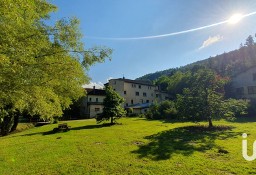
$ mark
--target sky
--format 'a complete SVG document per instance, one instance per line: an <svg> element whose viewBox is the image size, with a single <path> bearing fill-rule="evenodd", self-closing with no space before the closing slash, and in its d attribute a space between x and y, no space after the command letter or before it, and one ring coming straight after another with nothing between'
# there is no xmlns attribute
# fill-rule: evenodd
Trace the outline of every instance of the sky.
<svg viewBox="0 0 256 175"><path fill-rule="evenodd" d="M88 74L91 78L91 85L101 86L109 80L107 79L124 77L130 79L134 79L149 73L182 66L239 48L240 43L244 43L246 38L250 35L255 35L256 31L256 14L251 15L243 18L237 24L224 23L217 25L210 25L228 20L234 14L240 14L245 15L256 11L256 0L71 0L48 0L58 7L58 11L50 15L53 22L64 17L77 17L80 21L80 28L83 35L83 41L86 49L96 46L105 46L113 49L112 60L107 60L103 63L98 63L91 67ZM150 36L157 36L171 33L171 35L160 37L144 38ZM200 28L207 25L207 28ZM202 30L192 30L198 28Z"/></svg>

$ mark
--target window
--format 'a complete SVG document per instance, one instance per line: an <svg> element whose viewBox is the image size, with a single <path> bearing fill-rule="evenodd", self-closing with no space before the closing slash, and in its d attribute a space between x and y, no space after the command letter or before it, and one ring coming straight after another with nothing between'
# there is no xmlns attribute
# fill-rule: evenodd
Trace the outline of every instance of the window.
<svg viewBox="0 0 256 175"><path fill-rule="evenodd" d="M152 98L153 97L153 93L151 93Z"/></svg>
<svg viewBox="0 0 256 175"><path fill-rule="evenodd" d="M99 112L100 110L100 108L95 108L95 112Z"/></svg>
<svg viewBox="0 0 256 175"><path fill-rule="evenodd" d="M139 85L139 89L141 89L141 85Z"/></svg>
<svg viewBox="0 0 256 175"><path fill-rule="evenodd" d="M157 99L159 96L159 94L156 94Z"/></svg>
<svg viewBox="0 0 256 175"><path fill-rule="evenodd" d="M148 86L148 89L151 89L151 86Z"/></svg>
<svg viewBox="0 0 256 175"><path fill-rule="evenodd" d="M126 106L128 106L128 103L126 103Z"/></svg>
<svg viewBox="0 0 256 175"><path fill-rule="evenodd" d="M149 103L149 100L146 100L146 103Z"/></svg>
<svg viewBox="0 0 256 175"><path fill-rule="evenodd" d="M93 101L91 100L93 99L89 98L89 102Z"/></svg>
<svg viewBox="0 0 256 175"><path fill-rule="evenodd" d="M136 84L132 84L132 87L136 88Z"/></svg>
<svg viewBox="0 0 256 175"><path fill-rule="evenodd" d="M98 102L98 98L96 98L96 102Z"/></svg>
<svg viewBox="0 0 256 175"><path fill-rule="evenodd" d="M131 104L133 104L133 100L131 100Z"/></svg>
<svg viewBox="0 0 256 175"><path fill-rule="evenodd" d="M136 92L135 95L138 96L139 96L139 92Z"/></svg>
<svg viewBox="0 0 256 175"><path fill-rule="evenodd" d="M148 95L144 92L143 95L145 97Z"/></svg>
<svg viewBox="0 0 256 175"><path fill-rule="evenodd" d="M124 94L126 94L126 91L124 91Z"/></svg>
<svg viewBox="0 0 256 175"><path fill-rule="evenodd" d="M248 86L248 94L256 94L256 86Z"/></svg>
<svg viewBox="0 0 256 175"><path fill-rule="evenodd" d="M236 89L236 93L239 95L244 95L244 87L241 87Z"/></svg>
<svg viewBox="0 0 256 175"><path fill-rule="evenodd" d="M112 89L115 91L116 91L116 89Z"/></svg>
<svg viewBox="0 0 256 175"><path fill-rule="evenodd" d="M256 73L253 73L253 81L256 81Z"/></svg>

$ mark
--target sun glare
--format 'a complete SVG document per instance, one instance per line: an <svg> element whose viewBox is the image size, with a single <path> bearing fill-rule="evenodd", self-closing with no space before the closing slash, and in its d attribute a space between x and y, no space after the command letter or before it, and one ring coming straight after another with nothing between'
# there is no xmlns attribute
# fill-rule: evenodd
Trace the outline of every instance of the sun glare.
<svg viewBox="0 0 256 175"><path fill-rule="evenodd" d="M229 24L235 24L239 22L242 18L243 16L240 14L235 14L229 18L228 21Z"/></svg>

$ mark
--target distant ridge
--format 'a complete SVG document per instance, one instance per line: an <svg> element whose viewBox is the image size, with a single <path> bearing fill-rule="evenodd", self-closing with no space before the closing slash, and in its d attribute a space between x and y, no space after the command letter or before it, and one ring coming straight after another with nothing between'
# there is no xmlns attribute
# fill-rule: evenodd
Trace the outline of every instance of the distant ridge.
<svg viewBox="0 0 256 175"><path fill-rule="evenodd" d="M177 71L183 71L181 72L187 71L193 69L194 66L202 66L213 70L217 73L223 76L232 76L249 68L252 67L256 66L256 46L255 44L247 46L243 46L236 50L231 51L227 53L224 52L223 54L215 56L216 57L210 57L207 59L199 61L177 68L171 68L166 70L160 71L158 71L154 73L147 74L136 79L137 80L148 80L153 81L164 75L170 76L174 74Z"/></svg>

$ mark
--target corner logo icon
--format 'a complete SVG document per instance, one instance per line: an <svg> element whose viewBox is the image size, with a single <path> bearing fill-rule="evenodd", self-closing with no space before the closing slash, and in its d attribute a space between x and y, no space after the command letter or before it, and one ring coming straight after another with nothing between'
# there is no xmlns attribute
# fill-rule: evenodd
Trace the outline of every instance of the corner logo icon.
<svg viewBox="0 0 256 175"><path fill-rule="evenodd" d="M254 141L253 146L253 154L250 156L249 157L247 153L248 147L247 148L248 144L247 146L247 141L246 137L247 139L247 134L245 133L242 134L243 139L242 144L242 154L245 160L250 161L252 161L256 159L256 141Z"/></svg>

